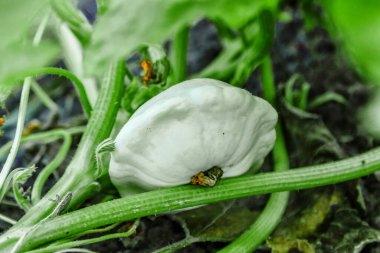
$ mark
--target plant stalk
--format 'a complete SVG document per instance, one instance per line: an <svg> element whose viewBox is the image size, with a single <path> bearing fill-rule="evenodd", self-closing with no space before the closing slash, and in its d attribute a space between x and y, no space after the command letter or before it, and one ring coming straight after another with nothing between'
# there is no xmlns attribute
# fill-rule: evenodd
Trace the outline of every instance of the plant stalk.
<svg viewBox="0 0 380 253"><path fill-rule="evenodd" d="M110 135L119 107L120 102L124 87L124 77L125 69L124 62L122 60L117 64L113 64L107 71L101 89L100 94L95 106L87 128L84 133L80 142L78 149L63 175L53 188L35 205L7 232L0 237L0 242L4 243L9 246L13 245L26 230L39 222L49 215L57 204L49 199L54 199L57 195L61 197L65 196L69 192L73 193L72 202L76 203L78 199L83 200L92 195L94 193L84 190L89 187L93 187L93 183L97 180L97 174L95 162L95 150L98 144ZM3 245L0 249L10 250ZM10 238L12 233L16 238Z"/></svg>
<svg viewBox="0 0 380 253"><path fill-rule="evenodd" d="M172 56L171 54L173 69L172 67L173 75L173 76L171 84L175 84L184 81L186 77L187 58L187 54L189 34L189 26L185 26L181 28L177 32L173 41L172 52Z"/></svg>
<svg viewBox="0 0 380 253"><path fill-rule="evenodd" d="M230 244L218 252L220 253L237 252L252 252L263 243L278 225L286 209L289 197L289 192L276 192L271 195L266 206L254 223L242 234ZM282 127L281 120L279 120L276 129L276 140L272 154L274 162L274 171L285 171L289 169L289 159ZM278 108L276 101L276 91L270 57L266 55L261 67L261 76L264 98L276 108Z"/></svg>
<svg viewBox="0 0 380 253"><path fill-rule="evenodd" d="M20 100L20 104L19 115L17 121L17 125L14 140L11 146L11 149L9 153L5 163L0 173L0 203L3 198L7 190L7 186L5 183L10 172L18 151L21 142L22 132L24 127L26 112L29 96L31 84L31 78L29 77L25 79L23 86Z"/></svg>
<svg viewBox="0 0 380 253"><path fill-rule="evenodd" d="M43 68L38 68L27 70L21 73L19 73L19 78L22 77L36 76L43 75L55 74L56 75L63 76L71 81L74 85L78 93L80 101L84 111L87 115L89 118L91 115L92 107L88 98L84 84L82 82L76 75L69 71L61 68L49 67L41 67Z"/></svg>
<svg viewBox="0 0 380 253"><path fill-rule="evenodd" d="M343 182L371 174L380 169L380 147L366 153L339 161L286 171L263 173L251 176L245 176L221 180L219 184L212 188L206 188L189 185L161 189L111 201L84 208L49 220L41 224L29 237L22 249L27 250L33 249L41 245L86 231L94 228L149 215L155 215L166 212L221 201L255 195L294 190L299 190ZM0 252L4 252L12 234L0 237ZM13 231L16 236L18 231Z"/></svg>

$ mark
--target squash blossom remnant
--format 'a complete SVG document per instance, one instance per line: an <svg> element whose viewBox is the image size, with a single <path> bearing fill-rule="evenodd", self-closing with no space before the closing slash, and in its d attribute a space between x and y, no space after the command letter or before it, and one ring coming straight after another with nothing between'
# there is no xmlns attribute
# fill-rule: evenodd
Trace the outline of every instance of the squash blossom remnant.
<svg viewBox="0 0 380 253"><path fill-rule="evenodd" d="M198 173L191 178L191 184L196 185L213 187L223 175L223 170L219 167L215 166L205 171L202 171Z"/></svg>
<svg viewBox="0 0 380 253"><path fill-rule="evenodd" d="M5 118L4 117L0 117L0 127L2 127L3 126L5 122ZM1 129L0 132L0 138L3 134L3 132Z"/></svg>
<svg viewBox="0 0 380 253"><path fill-rule="evenodd" d="M146 87L149 81L149 80L155 77L154 72L152 70L152 65L151 61L147 60L142 60L140 64L141 67L144 71L142 77L143 75L143 82Z"/></svg>

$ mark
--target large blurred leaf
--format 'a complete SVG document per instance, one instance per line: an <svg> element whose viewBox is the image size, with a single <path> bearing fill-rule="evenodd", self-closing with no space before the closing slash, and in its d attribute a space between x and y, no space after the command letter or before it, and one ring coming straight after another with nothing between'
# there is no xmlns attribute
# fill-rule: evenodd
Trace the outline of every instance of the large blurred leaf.
<svg viewBox="0 0 380 253"><path fill-rule="evenodd" d="M30 0L26 1L20 0L1 0L0 3L0 53L1 57L0 66L0 86L4 86L4 84L10 84L18 78L18 73L25 71L29 69L44 66L53 60L58 54L58 48L56 44L50 43L41 43L37 46L33 45L31 35L35 32L29 33L31 25L35 24L36 19L40 18L45 11L49 1L45 0ZM11 89L9 88L2 88L2 94L0 97L0 105L3 103ZM6 93L3 89L7 89Z"/></svg>
<svg viewBox="0 0 380 253"><path fill-rule="evenodd" d="M278 0L253 1L237 0L233 1L225 0L180 0L141 0L137 1L133 0L112 0L106 13L99 17L95 25L93 37L89 48L86 50L85 59L89 73L95 73L104 67L108 62L129 54L140 45L144 43L159 43L173 35L175 31L184 25L190 24L203 17L207 17L221 20L233 28L241 27L258 14L263 8L272 9L277 6Z"/></svg>
<svg viewBox="0 0 380 253"><path fill-rule="evenodd" d="M12 92L12 88L10 87L0 85L0 109L4 108L5 106L5 104L4 104L6 100L11 93Z"/></svg>
<svg viewBox="0 0 380 253"><path fill-rule="evenodd" d="M57 56L59 52L58 48L56 44L45 42L47 43L42 43L38 46L34 46L31 44L22 45L17 43L11 45L7 47L5 51L1 53L2 60L0 62L0 85L6 85L15 84L19 79L19 75L21 75L26 71L30 69L37 68L46 65L53 60Z"/></svg>
<svg viewBox="0 0 380 253"><path fill-rule="evenodd" d="M364 78L380 86L380 48L379 44L380 38L380 1L376 0L359 1L357 0L336 0L332 1L326 0L321 0L323 6L327 13L328 20L329 20L330 30L335 37L342 43L350 58Z"/></svg>
<svg viewBox="0 0 380 253"><path fill-rule="evenodd" d="M0 52L3 52L5 47L16 40L18 40L25 34L32 23L31 21L35 18L38 13L48 2L47 0L0 0L0 38L1 36L0 45Z"/></svg>
<svg viewBox="0 0 380 253"><path fill-rule="evenodd" d="M330 31L342 45L350 59L363 78L376 85L380 88L380 48L379 44L380 38L380 1L376 0L361 1L353 0L336 0L332 1L324 0L320 0L327 14ZM376 138L380 140L380 124L378 114L380 110L380 96L376 95L371 102L363 111L359 117L364 131Z"/></svg>

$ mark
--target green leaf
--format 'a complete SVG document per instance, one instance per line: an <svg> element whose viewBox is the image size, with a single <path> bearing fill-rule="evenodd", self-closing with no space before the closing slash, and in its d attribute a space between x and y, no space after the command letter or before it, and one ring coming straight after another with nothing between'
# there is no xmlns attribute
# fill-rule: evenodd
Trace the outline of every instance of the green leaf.
<svg viewBox="0 0 380 253"><path fill-rule="evenodd" d="M222 40L223 46L223 51L207 66L199 73L198 73L192 77L199 78L211 78L224 81L229 82L232 77L237 66L243 50L241 40L237 38L233 39L228 39Z"/></svg>
<svg viewBox="0 0 380 253"><path fill-rule="evenodd" d="M138 49L141 56L141 60L140 64L143 71L138 77L133 77L132 81L128 85L122 101L122 106L129 114L133 114L140 106L150 99L166 89L170 85L167 81L170 71L170 65L166 55L162 47L158 45L147 45ZM145 65L145 70L142 66Z"/></svg>
<svg viewBox="0 0 380 253"><path fill-rule="evenodd" d="M310 84L305 80L303 76L297 73L292 75L290 79L286 82L285 87L285 96L284 96L286 103L303 111L306 111L307 104L310 87ZM297 90L295 87L297 82L301 83L300 84L300 86Z"/></svg>
<svg viewBox="0 0 380 253"><path fill-rule="evenodd" d="M235 205L235 201L219 203L209 205L176 214L176 217L180 219L185 230L188 230L191 236L199 239L199 241L229 241L235 238L252 224L257 215L257 213L250 211L247 207Z"/></svg>
<svg viewBox="0 0 380 253"><path fill-rule="evenodd" d="M57 45L53 43L41 43L37 46L33 45L29 36L35 32L30 32L30 28L35 25L39 18L47 9L43 7L47 7L50 1L44 0L30 0L26 1L20 0L2 0L0 3L0 54L2 58L0 62L0 87L5 84L9 84L15 81L19 73L32 68L41 67L49 63L57 57L59 51ZM0 105L3 103L7 96L3 94L0 98ZM6 88L8 94L11 88Z"/></svg>
<svg viewBox="0 0 380 253"><path fill-rule="evenodd" d="M1 109L5 107L5 102L9 95L12 93L13 89L10 87L0 85L0 109Z"/></svg>
<svg viewBox="0 0 380 253"><path fill-rule="evenodd" d="M30 208L30 201L25 195L25 191L19 186L25 184L26 181L32 176L36 169L37 168L33 165L27 168L21 169L14 173L13 177L13 181L12 185L15 199L18 204L22 209L26 211Z"/></svg>
<svg viewBox="0 0 380 253"><path fill-rule="evenodd" d="M356 210L345 207L341 207L343 208L337 210L335 214L334 221L329 225L328 229L322 236L316 244L320 251L321 252L330 252L343 253L348 252L357 253L362 252L362 250L366 245L380 242L380 231L373 228L369 226L369 224L361 220Z"/></svg>
<svg viewBox="0 0 380 253"><path fill-rule="evenodd" d="M380 86L380 47L378 46L380 39L380 2L377 0L359 1L353 0L338 0L332 1L324 0L320 0L326 14L328 27L331 34L342 45L338 48L343 48L344 53L351 61L356 70L360 73L362 77L372 84ZM378 139L380 138L380 123L378 119L378 115L380 108L379 96L376 95L363 111L359 115L362 127L362 131Z"/></svg>
<svg viewBox="0 0 380 253"><path fill-rule="evenodd" d="M107 12L109 4L111 0L97 0L98 14L98 15L102 15Z"/></svg>
<svg viewBox="0 0 380 253"><path fill-rule="evenodd" d="M3 53L5 47L17 40L20 40L27 32L33 22L32 22L43 8L43 7L48 5L48 0L0 0L0 34L1 38L0 43L0 52Z"/></svg>
<svg viewBox="0 0 380 253"><path fill-rule="evenodd" d="M338 159L342 159L345 157L345 153L333 135L318 115L306 112L291 105L284 101L281 108L281 112L285 121L285 126L293 141L294 152L295 156L293 160L299 166L307 164L319 163L333 161Z"/></svg>
<svg viewBox="0 0 380 253"><path fill-rule="evenodd" d="M170 64L166 54L163 48L159 45L148 45L140 48L139 53L141 54L142 62L148 63L150 70L145 70L142 76L142 81L145 85L149 85L153 84L158 85L165 85L170 72Z"/></svg>
<svg viewBox="0 0 380 253"><path fill-rule="evenodd" d="M371 91L372 92L370 101L366 104L366 106L359 109L358 113L358 117L361 130L362 131L366 134L377 139L380 139L380 117L378 117L380 110L380 86L376 86L374 87L376 88Z"/></svg>
<svg viewBox="0 0 380 253"><path fill-rule="evenodd" d="M380 85L380 47L378 46L380 39L380 2L377 0L359 1L355 0L337 0L333 1L325 0L320 0L326 12L329 23L329 29L332 34L343 46L349 57L358 71L360 72L365 79L375 84Z"/></svg>
<svg viewBox="0 0 380 253"><path fill-rule="evenodd" d="M250 43L248 50L244 50L242 57L240 59L231 82L232 85L240 86L245 83L253 71L263 60L266 55L269 54L274 36L275 21L272 11L264 10L259 13L257 20L257 28L258 30L253 38L253 42Z"/></svg>
<svg viewBox="0 0 380 253"><path fill-rule="evenodd" d="M53 43L44 42L37 46L30 44L23 45L16 43L9 46L3 51L0 50L0 52L2 59L0 62L0 86L14 84L19 80L19 76L26 72L28 70L48 65L50 63L57 58L59 51L58 46Z"/></svg>
<svg viewBox="0 0 380 253"><path fill-rule="evenodd" d="M90 73L95 73L103 69L106 64L119 58L128 55L139 46L146 43L159 43L168 38L172 37L178 29L185 25L189 25L203 17L208 17L212 19L220 19L232 28L237 28L241 27L258 14L263 8L272 9L277 6L278 0L253 1L237 0L234 1L224 0L215 1L211 0L184 0L180 1L168 0L114 0L110 2L109 7L106 13L99 17L94 27L94 31L91 43L85 52L85 58L87 69Z"/></svg>
<svg viewBox="0 0 380 253"><path fill-rule="evenodd" d="M140 84L136 78L134 78L131 83L127 86L124 96L122 100L122 106L129 114L133 114L137 109L147 101L158 94L166 89L166 87L165 86L157 85L143 86L145 85Z"/></svg>
<svg viewBox="0 0 380 253"><path fill-rule="evenodd" d="M309 241L310 237L318 233L318 229L323 223L330 212L332 206L342 203L342 195L340 192L332 190L332 188L323 188L319 190L311 190L303 192L297 195L288 208L288 216L284 218L270 239L267 243L273 252L278 253L283 253L290 252L292 248L297 250L297 252L314 253L315 250L311 242ZM325 251L328 252L335 252L333 251Z"/></svg>
<svg viewBox="0 0 380 253"><path fill-rule="evenodd" d="M335 92L331 91L328 91L318 96L310 102L308 107L311 109L319 106L326 103L330 102L334 102L339 103L345 105L349 104L348 103L347 99L341 95Z"/></svg>
<svg viewBox="0 0 380 253"><path fill-rule="evenodd" d="M70 1L64 0L52 0L51 5L53 9L59 18L63 21L67 23L72 31L81 42L81 43L85 45L89 42L91 36L92 28L88 22L86 18Z"/></svg>

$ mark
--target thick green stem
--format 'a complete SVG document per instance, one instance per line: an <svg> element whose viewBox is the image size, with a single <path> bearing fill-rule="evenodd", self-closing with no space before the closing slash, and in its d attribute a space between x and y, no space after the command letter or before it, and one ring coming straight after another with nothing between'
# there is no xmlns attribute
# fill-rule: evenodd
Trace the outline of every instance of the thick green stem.
<svg viewBox="0 0 380 253"><path fill-rule="evenodd" d="M335 162L279 172L262 173L252 176L247 176L221 180L219 184L212 188L206 188L189 185L156 190L87 207L52 219L41 224L29 237L23 249L32 249L40 245L70 236L90 229L114 223L133 219L149 215L155 215L166 212L225 200L255 195L294 190L298 190L343 182L370 174L380 169L380 147L361 155ZM6 252L8 241L12 234L0 238L0 249L6 249L0 252ZM17 237L17 231L13 231Z"/></svg>
<svg viewBox="0 0 380 253"><path fill-rule="evenodd" d="M186 75L187 59L187 53L189 34L189 28L188 26L184 26L177 32L173 41L171 60L173 69L172 68L173 73L172 84L175 84L181 82L185 79Z"/></svg>
<svg viewBox="0 0 380 253"><path fill-rule="evenodd" d="M261 66L261 78L263 89L263 97L273 106L277 109L276 92L276 88L274 82L273 73L271 63L270 56L266 56L263 61L262 65Z"/></svg>
<svg viewBox="0 0 380 253"><path fill-rule="evenodd" d="M236 252L252 252L263 243L273 231L280 221L286 208L289 197L289 192L279 192L271 194L271 195L266 206L255 222L241 235L234 241L226 247L222 249L219 253ZM289 160L285 140L282 129L281 121L279 120L276 130L276 134L277 136L273 151L274 171L285 171L289 169ZM264 98L276 107L276 90L273 77L273 73L271 65L271 61L269 56L266 56L263 62L261 70L261 78L263 86Z"/></svg>
<svg viewBox="0 0 380 253"><path fill-rule="evenodd" d="M246 231L230 244L217 253L238 252L252 252L264 242L277 226L281 219L286 209L289 197L289 192L278 192L271 194L267 204L256 220ZM286 171L289 167L289 163L285 144L280 125L276 128L277 138L273 152L274 164L274 171Z"/></svg>
<svg viewBox="0 0 380 253"><path fill-rule="evenodd" d="M19 238L29 227L34 225L50 214L57 204L49 200L57 195L64 196L69 192L73 193L72 201L75 203L79 199L83 200L87 197L83 194L90 196L91 192L84 190L95 182L97 173L96 169L94 156L96 147L99 143L109 136L118 111L120 102L124 87L124 61L118 63L111 66L108 70L105 76L100 93L99 98L96 103L92 116L89 121L88 126L82 138L76 153L66 170L64 174L53 188L35 205L21 218L19 222L0 238L0 244L2 242L9 246L14 244L17 238L10 239L10 234L16 234ZM7 247L0 247L2 250Z"/></svg>

